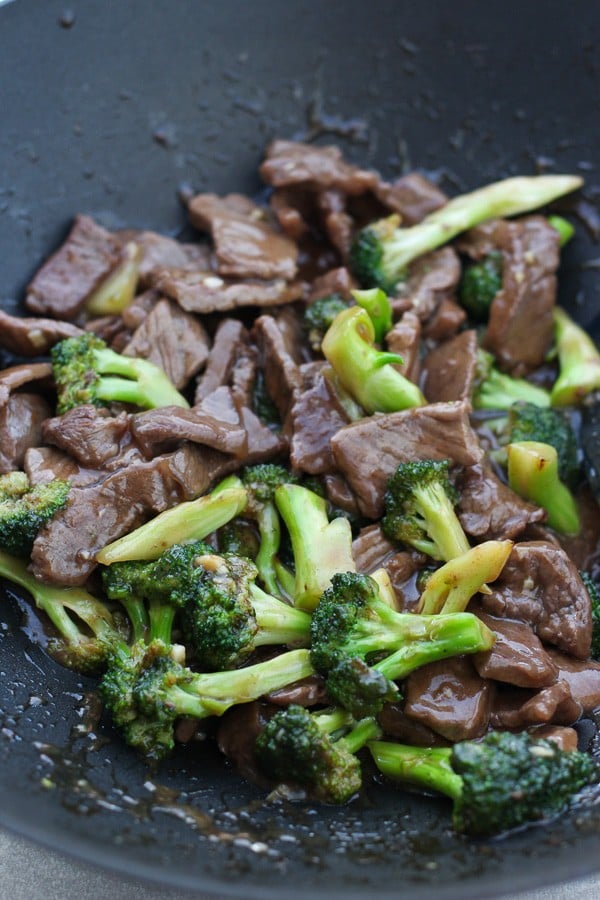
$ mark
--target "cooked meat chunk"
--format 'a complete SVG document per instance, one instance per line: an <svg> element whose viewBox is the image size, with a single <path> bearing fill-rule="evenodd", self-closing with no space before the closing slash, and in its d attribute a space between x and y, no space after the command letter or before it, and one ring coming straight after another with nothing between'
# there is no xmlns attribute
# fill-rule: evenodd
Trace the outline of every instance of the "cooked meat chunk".
<svg viewBox="0 0 600 900"><path fill-rule="evenodd" d="M569 686L573 699L580 704L584 713L589 713L596 709L600 708L600 663L593 660L579 660L558 651L550 649L549 654L553 662L557 666L559 673L559 679L566 682Z"/></svg>
<svg viewBox="0 0 600 900"><path fill-rule="evenodd" d="M334 473L335 469L330 443L330 439L338 430L349 422L348 417L336 399L329 383L322 373L326 364L316 363L303 366L301 372L303 381L302 388L295 393L290 412L291 439L290 444L290 457L293 468L310 474Z"/></svg>
<svg viewBox="0 0 600 900"><path fill-rule="evenodd" d="M269 780L258 767L255 758L254 753L255 741L269 719L278 708L273 705L258 700L250 703L242 704L230 708L219 720L217 735L217 741L219 748L231 762L239 773L253 783L265 787L269 786Z"/></svg>
<svg viewBox="0 0 600 900"><path fill-rule="evenodd" d="M52 380L52 366L48 363L28 363L20 365L12 366L0 371L0 407L7 402L12 392L20 388L33 382L43 382Z"/></svg>
<svg viewBox="0 0 600 900"><path fill-rule="evenodd" d="M421 366L420 357L421 321L415 313L409 310L402 315L385 337L388 351L402 355L404 363L394 367L414 383L419 383ZM462 399L462 397L454 397L442 399Z"/></svg>
<svg viewBox="0 0 600 900"><path fill-rule="evenodd" d="M278 706L287 706L290 704L297 704L302 706L309 707L325 703L327 699L324 679L318 675L312 675L284 688L274 691L267 695L265 699Z"/></svg>
<svg viewBox="0 0 600 900"><path fill-rule="evenodd" d="M538 739L542 739L552 741L556 743L563 752L572 752L578 749L578 735L576 730L567 726L562 726L548 725L546 726L540 726L531 731L532 736Z"/></svg>
<svg viewBox="0 0 600 900"><path fill-rule="evenodd" d="M181 309L177 304L166 299L161 299L155 304L123 350L124 355L145 358L159 366L178 389L184 388L192 376L196 374L204 365L208 357L210 344L208 336L198 317Z"/></svg>
<svg viewBox="0 0 600 900"><path fill-rule="evenodd" d="M360 517L360 512L356 498L345 479L337 473L330 473L323 476L323 482L325 489L326 497L332 505L344 511L354 518Z"/></svg>
<svg viewBox="0 0 600 900"><path fill-rule="evenodd" d="M440 735L420 722L408 716L404 710L402 703L386 703L379 715L378 720L386 735L406 744L413 746L431 747L436 746L446 746L449 742Z"/></svg>
<svg viewBox="0 0 600 900"><path fill-rule="evenodd" d="M471 398L477 363L477 352L478 348L477 335L474 330L467 330L440 344L426 355L423 365L422 390L431 403L467 399Z"/></svg>
<svg viewBox="0 0 600 900"><path fill-rule="evenodd" d="M355 228L353 218L346 210L346 195L340 190L326 190L317 195L317 206L321 216L324 230L332 245L339 253L343 260L347 260L349 255Z"/></svg>
<svg viewBox="0 0 600 900"><path fill-rule="evenodd" d="M67 411L64 415L48 419L44 424L43 433L44 441L61 449L70 455L82 466L92 469L104 469L110 463L118 459L121 465L132 460L131 455L141 458L139 452L135 447L131 447L130 416L124 412L112 417L107 410L97 408L91 405L83 405ZM123 454L129 450L127 460L123 459Z"/></svg>
<svg viewBox="0 0 600 900"><path fill-rule="evenodd" d="M47 260L28 286L25 304L30 311L39 315L46 315L71 321L75 318L88 298L123 260L123 245L120 239L97 224L88 216L81 215L76 217L72 228L64 244Z"/></svg>
<svg viewBox="0 0 600 900"><path fill-rule="evenodd" d="M221 198L213 194L199 194L189 202L189 214L192 224L200 230L210 231L214 244L215 270L221 275L242 277L249 276L267 280L275 278L293 279L297 270L297 246L292 240L278 232L267 220L264 209L237 194Z"/></svg>
<svg viewBox="0 0 600 900"><path fill-rule="evenodd" d="M246 430L247 440L247 453L245 464L252 465L268 461L279 456L286 450L287 444L284 437L264 425L248 406L239 405L240 416Z"/></svg>
<svg viewBox="0 0 600 900"><path fill-rule="evenodd" d="M482 603L486 610L497 616L513 618L529 623L540 639L580 659L588 658L590 650L592 627L590 598L576 568L563 550L542 542L523 542L515 545L499 579L493 584L490 595L482 595Z"/></svg>
<svg viewBox="0 0 600 900"><path fill-rule="evenodd" d="M539 639L528 624L509 619L493 616L479 609L471 609L496 634L496 641L491 649L474 655L473 659L474 665L481 677L526 688L541 688L555 683L558 677L558 669L551 657L544 649Z"/></svg>
<svg viewBox="0 0 600 900"><path fill-rule="evenodd" d="M195 404L199 402L219 387L227 384L241 346L247 343L248 336L247 331L239 320L229 318L225 318L219 324L215 333L213 344L208 356L203 374L198 379L195 396Z"/></svg>
<svg viewBox="0 0 600 900"><path fill-rule="evenodd" d="M454 336L465 323L467 319L467 315L464 309L453 299L449 297L443 297L436 309L428 320L423 331L424 337L435 342L443 342L448 340Z"/></svg>
<svg viewBox="0 0 600 900"><path fill-rule="evenodd" d="M458 256L453 248L445 247L420 257L408 266L408 279L397 287L396 292L399 300L410 300L412 310L416 313L423 322L428 320L434 312L442 299L453 295L460 277L460 264Z"/></svg>
<svg viewBox="0 0 600 900"><path fill-rule="evenodd" d="M265 160L260 167L260 175L266 183L276 187L286 187L292 185L303 185L311 189L320 191L332 189L339 190L349 195L361 194L377 185L379 179L376 173L363 170L345 162L339 149L334 146L322 147L284 140L276 140L268 146Z"/></svg>
<svg viewBox="0 0 600 900"><path fill-rule="evenodd" d="M282 305L300 298L302 294L302 286L300 282L287 282L281 278L266 280L248 278L244 280L228 279L209 271L189 271L177 268L157 268L150 273L149 280L152 286L177 302L185 310L198 313L223 312L247 306L257 306L261 307Z"/></svg>
<svg viewBox="0 0 600 900"><path fill-rule="evenodd" d="M118 234L123 242L134 241L141 252L139 264L139 276L142 287L146 286L149 274L155 267L169 267L197 269L202 268L210 268L210 250L205 244L186 244L167 236L148 230L141 231L127 230Z"/></svg>
<svg viewBox="0 0 600 900"><path fill-rule="evenodd" d="M348 300L352 299L351 291L357 289L358 285L348 269L344 267L338 267L329 271L315 279L312 283L308 302L311 303L318 298L332 294L338 294Z"/></svg>
<svg viewBox="0 0 600 900"><path fill-rule="evenodd" d="M430 213L443 206L447 201L447 197L439 188L426 178L417 172L412 172L399 178L391 184L382 182L374 186L374 193L381 202L392 211L400 214L402 226L410 226L418 223Z"/></svg>
<svg viewBox="0 0 600 900"><path fill-rule="evenodd" d="M378 518L383 513L383 499L388 480L400 463L422 459L449 459L457 465L473 465L481 460L483 453L476 436L469 424L469 405L464 401L454 403L434 404L395 413L371 416L340 429L330 440L336 464L344 475L358 499L362 513L371 518Z"/></svg>
<svg viewBox="0 0 600 900"><path fill-rule="evenodd" d="M368 574L379 568L393 555L397 552L396 546L386 538L379 524L374 524L362 528L352 544L352 555L356 563L357 571Z"/></svg>
<svg viewBox="0 0 600 900"><path fill-rule="evenodd" d="M27 450L24 457L23 469L27 475L31 484L44 484L54 479L69 480L73 486L82 486L96 482L104 478L104 473L94 469L85 468L79 465L73 457L54 447L35 447Z"/></svg>
<svg viewBox="0 0 600 900"><path fill-rule="evenodd" d="M553 339L553 310L556 300L556 271L559 260L559 233L541 216L529 216L514 222L499 222L496 234L497 245L504 255L502 288L492 302L489 320L484 340L485 347L493 353L504 370L516 376L527 374L542 363Z"/></svg>
<svg viewBox="0 0 600 900"><path fill-rule="evenodd" d="M7 401L0 406L0 475L21 468L25 453L29 448L37 446L41 443L42 431L42 423L51 413L51 408L45 399L36 394L15 392L10 395Z"/></svg>
<svg viewBox="0 0 600 900"><path fill-rule="evenodd" d="M581 706L573 698L568 684L564 679L537 692L515 689L497 693L492 707L490 723L493 728L518 730L550 723L561 725L570 725L577 721L582 712Z"/></svg>
<svg viewBox="0 0 600 900"><path fill-rule="evenodd" d="M495 540L514 539L524 532L528 525L545 520L546 511L522 499L494 474L491 468L484 463L464 468L458 478L459 501L457 511L462 525L466 533L480 540Z"/></svg>
<svg viewBox="0 0 600 900"><path fill-rule="evenodd" d="M486 732L489 722L492 694L492 684L478 676L469 657L456 657L450 659L437 661L424 666L411 673L405 683L405 701L404 710L407 716L451 741L470 740L481 736Z"/></svg>
<svg viewBox="0 0 600 900"><path fill-rule="evenodd" d="M302 387L302 378L299 367L300 359L297 348L287 339L284 331L272 316L264 315L256 319L251 334L259 349L260 364L264 371L266 388L277 408L282 419L286 417L295 395Z"/></svg>
<svg viewBox="0 0 600 900"><path fill-rule="evenodd" d="M0 346L14 354L27 357L45 355L54 344L61 340L81 334L81 329L68 322L58 321L54 319L12 316L0 310Z"/></svg>

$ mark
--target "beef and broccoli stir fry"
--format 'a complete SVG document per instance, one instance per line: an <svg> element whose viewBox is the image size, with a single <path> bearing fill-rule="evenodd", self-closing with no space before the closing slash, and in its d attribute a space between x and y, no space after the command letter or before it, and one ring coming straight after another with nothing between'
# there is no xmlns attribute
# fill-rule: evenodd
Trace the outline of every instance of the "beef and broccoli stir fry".
<svg viewBox="0 0 600 900"><path fill-rule="evenodd" d="M491 835L559 814L585 785L599 780L595 759L577 746L577 723L600 706L600 527L597 473L580 446L580 422L595 415L600 383L600 352L556 301L561 248L574 236L572 224L548 210L549 204L582 185L578 177L549 175L508 179L451 199L416 172L391 183L344 160L338 149L277 140L269 148L259 171L269 190L266 206L240 195L197 194L187 204L199 242L184 242L149 231L110 232L82 214L62 244L29 284L22 318L0 312L0 346L12 363L0 373L0 577L17 586L47 624L47 650L64 665L98 677L98 690L121 738L147 758L162 760L178 743L209 732L239 771L263 785L327 803L347 803L374 779L445 794L452 800L454 829L473 835Z"/></svg>

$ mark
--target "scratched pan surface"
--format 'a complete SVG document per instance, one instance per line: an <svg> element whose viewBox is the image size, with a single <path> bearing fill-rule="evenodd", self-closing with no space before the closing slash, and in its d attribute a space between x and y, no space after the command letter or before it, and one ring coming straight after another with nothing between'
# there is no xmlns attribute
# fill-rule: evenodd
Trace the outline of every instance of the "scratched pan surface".
<svg viewBox="0 0 600 900"><path fill-rule="evenodd" d="M75 211L91 213L109 226L144 226L176 234L185 222L176 194L181 184L217 191L257 191L256 166L266 141L276 135L339 142L351 158L391 175L413 165L436 174L451 193L518 170L580 171L587 177L587 228L565 253L562 300L597 334L600 301L593 267L583 266L600 253L591 238L598 184L600 21L590 2L527 4L508 2L281 2L221 0L217 3L128 0L64 4L50 0L18 0L0 7L0 300L4 309L16 310L23 285L43 257L61 240ZM360 802L342 810L266 803L261 792L236 777L209 747L184 748L154 772L122 747L104 720L92 729L92 683L57 667L30 638L33 628L17 599L5 590L0 606L0 823L83 859L168 885L241 896L361 896L429 897L440 884L446 898L492 895L593 872L600 858L600 813L592 801L560 822L500 841L476 844L450 835L446 805L374 786Z"/></svg>

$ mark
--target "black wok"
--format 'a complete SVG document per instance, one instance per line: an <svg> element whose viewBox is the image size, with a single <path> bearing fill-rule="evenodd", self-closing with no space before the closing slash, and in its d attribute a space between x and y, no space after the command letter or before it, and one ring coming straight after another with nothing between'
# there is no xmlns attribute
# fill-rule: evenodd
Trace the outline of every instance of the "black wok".
<svg viewBox="0 0 600 900"><path fill-rule="evenodd" d="M0 8L0 298L4 309L15 309L25 282L43 257L60 241L75 211L89 212L110 226L146 226L174 234L185 222L175 194L182 183L218 191L257 191L256 166L266 141L275 135L339 142L351 158L392 174L412 165L436 172L451 193L508 173L544 168L584 173L593 206L600 135L600 20L592 2L440 2L221 0L217 4L184 0L90 0L68 4L51 0L18 0ZM244 896L385 896L431 897L437 886L445 898L499 894L592 872L600 859L600 811L589 806L558 822L499 841L475 844L450 835L445 804L374 787L362 801L342 810L266 804L262 792L243 782L209 749L183 749L154 772L125 749L104 721L87 735L89 681L57 667L29 637L30 627L17 600L8 592L2 597L0 641L0 823L79 857L166 884ZM579 241L565 253L562 299L586 326L597 327L600 302L593 269L580 267L599 253L581 227Z"/></svg>

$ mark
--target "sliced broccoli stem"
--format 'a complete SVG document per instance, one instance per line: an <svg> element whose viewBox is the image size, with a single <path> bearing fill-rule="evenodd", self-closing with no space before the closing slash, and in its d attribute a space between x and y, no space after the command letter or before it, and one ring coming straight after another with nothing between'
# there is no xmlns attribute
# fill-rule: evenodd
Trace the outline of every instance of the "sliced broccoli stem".
<svg viewBox="0 0 600 900"><path fill-rule="evenodd" d="M555 338L560 370L560 374L551 391L551 402L553 406L578 405L590 393L600 389L600 352L589 335L569 317L563 309L557 307L554 311Z"/></svg>
<svg viewBox="0 0 600 900"><path fill-rule="evenodd" d="M541 407L550 407L550 395L548 391L524 379L513 377L499 371L494 364L494 357L482 349L478 350L477 381L472 400L474 409L495 409L499 410L508 409L517 402L525 402Z"/></svg>
<svg viewBox="0 0 600 900"><path fill-rule="evenodd" d="M509 540L503 541L489 541L470 549L465 553L447 562L429 577L417 608L418 613L426 615L458 613L465 610L470 600L477 592L484 591L487 583L492 582L498 578L512 550L513 542Z"/></svg>
<svg viewBox="0 0 600 900"><path fill-rule="evenodd" d="M374 328L374 338L377 344L381 344L385 336L392 326L392 308L386 293L379 288L374 288L363 290L355 290L351 292L357 304L367 312Z"/></svg>
<svg viewBox="0 0 600 900"><path fill-rule="evenodd" d="M569 535L575 535L579 533L581 525L577 503L567 486L560 481L558 473L558 457L556 449L549 444L531 441L514 442L507 446L508 460L508 477L510 487L520 496L535 503L545 509L548 514L548 524L557 531Z"/></svg>
<svg viewBox="0 0 600 900"><path fill-rule="evenodd" d="M455 800L461 797L463 785L462 778L454 772L450 763L452 749L446 747L422 748L384 741L372 741L368 746L377 767L388 778L442 793Z"/></svg>
<svg viewBox="0 0 600 900"><path fill-rule="evenodd" d="M255 646L278 644L300 647L307 647L310 643L310 617L307 613L288 605L284 602L262 591L257 585L253 584L250 588L250 598L258 627L254 640Z"/></svg>
<svg viewBox="0 0 600 900"><path fill-rule="evenodd" d="M255 560L261 580L267 592L275 595L279 593L279 587L275 565L275 559L280 547L281 533L280 521L274 502L267 502L257 510L256 519L260 534L260 546Z"/></svg>
<svg viewBox="0 0 600 900"><path fill-rule="evenodd" d="M359 722L346 734L335 743L351 754L356 754L371 741L373 741L382 736L382 730L375 719L371 717L367 717Z"/></svg>
<svg viewBox="0 0 600 900"><path fill-rule="evenodd" d="M129 306L135 295L139 274L139 264L142 254L136 242L128 242L124 248L124 261L102 283L87 299L85 305L85 311L89 317L112 315L117 315Z"/></svg>
<svg viewBox="0 0 600 900"><path fill-rule="evenodd" d="M421 487L415 487L415 495L423 517L426 522L426 529L432 541L422 541L429 548L423 551L436 558L449 560L468 552L470 546L450 500L442 484L431 482Z"/></svg>
<svg viewBox="0 0 600 900"><path fill-rule="evenodd" d="M560 216L554 215L548 217L548 224L558 232L559 236L559 246L562 248L571 240L575 233L575 228L569 221Z"/></svg>

